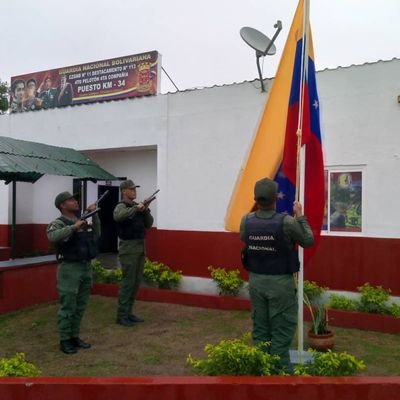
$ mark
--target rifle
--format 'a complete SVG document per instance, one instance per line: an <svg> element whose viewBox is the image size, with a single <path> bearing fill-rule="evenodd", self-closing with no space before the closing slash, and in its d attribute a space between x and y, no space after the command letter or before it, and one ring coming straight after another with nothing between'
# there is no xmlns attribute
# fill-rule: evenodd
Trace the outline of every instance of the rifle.
<svg viewBox="0 0 400 400"><path fill-rule="evenodd" d="M80 219L82 220L86 220L97 213L102 209L98 207L99 203L108 195L109 191L110 190L106 190L96 201L94 204L95 204L96 208L95 210L88 212L90 211L85 211L82 215Z"/></svg>
<svg viewBox="0 0 400 400"><path fill-rule="evenodd" d="M144 200L143 201L142 203L147 207L149 206L152 201L156 199L156 197L157 193L161 190L159 189L157 189L153 194Z"/></svg>

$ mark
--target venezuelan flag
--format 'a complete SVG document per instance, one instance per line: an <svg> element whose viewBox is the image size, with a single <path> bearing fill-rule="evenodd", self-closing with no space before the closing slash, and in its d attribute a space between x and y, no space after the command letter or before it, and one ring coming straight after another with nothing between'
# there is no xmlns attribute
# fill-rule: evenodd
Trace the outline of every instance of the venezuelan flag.
<svg viewBox="0 0 400 400"><path fill-rule="evenodd" d="M236 184L226 216L226 230L239 231L241 217L253 208L254 204L253 188L256 181L264 177L274 178L279 183L277 211L292 213L296 190L299 184L297 177L298 169L298 135L299 127L302 134L302 145L305 145L304 211L317 238L321 230L324 207L324 173L319 114L319 103L316 84L314 57L310 30L304 14L304 0L300 0L297 8L272 87L250 150Z"/></svg>

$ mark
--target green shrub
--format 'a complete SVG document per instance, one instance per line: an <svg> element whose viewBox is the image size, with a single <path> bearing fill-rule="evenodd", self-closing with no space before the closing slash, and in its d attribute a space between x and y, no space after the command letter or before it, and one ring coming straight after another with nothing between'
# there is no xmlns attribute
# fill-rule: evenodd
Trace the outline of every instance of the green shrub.
<svg viewBox="0 0 400 400"><path fill-rule="evenodd" d="M160 273L158 284L159 284L159 288L176 288L180 282L182 278L182 274L181 271L164 270Z"/></svg>
<svg viewBox="0 0 400 400"><path fill-rule="evenodd" d="M365 364L362 360L358 360L356 357L345 352L338 353L328 350L327 352L323 353L312 351L313 355L313 359L308 363L301 365L296 365L294 368L295 375L300 376L306 375L317 376L347 376L354 375L365 368Z"/></svg>
<svg viewBox="0 0 400 400"><path fill-rule="evenodd" d="M160 288L168 288L166 289L175 288L179 284L182 278L182 271L174 271L166 265L158 262L154 262L146 259L143 276L145 281L150 282L157 283Z"/></svg>
<svg viewBox="0 0 400 400"><path fill-rule="evenodd" d="M159 277L162 273L162 269L166 267L162 264L157 262L153 262L148 259L146 259L144 267L143 277L145 281L149 282L158 283Z"/></svg>
<svg viewBox="0 0 400 400"><path fill-rule="evenodd" d="M215 268L209 265L208 270L210 271L212 279L215 281L218 287L220 295L237 296L240 290L244 286L245 281L240 278L240 270L235 270L227 271L223 268Z"/></svg>
<svg viewBox="0 0 400 400"><path fill-rule="evenodd" d="M279 356L271 355L264 351L259 347L249 344L247 336L240 339L226 340L221 340L217 345L207 344L204 349L207 354L207 359L194 359L190 354L187 359L187 363L197 371L202 374L212 376L224 375L237 376L241 375L268 376L272 375L276 368L277 363L279 360Z"/></svg>
<svg viewBox="0 0 400 400"><path fill-rule="evenodd" d="M357 289L361 293L360 304L360 311L372 313L378 313L387 314L389 313L387 303L391 292L390 289L386 289L381 286L371 286L368 282L362 286Z"/></svg>
<svg viewBox="0 0 400 400"><path fill-rule="evenodd" d="M122 272L121 268L111 268L113 269L104 268L99 260L96 259L91 262L93 273L93 280L97 283L119 283L122 279Z"/></svg>
<svg viewBox="0 0 400 400"><path fill-rule="evenodd" d="M327 289L318 285L317 283L313 281L309 281L305 280L304 283L304 293L312 303L322 296L322 294L324 294Z"/></svg>
<svg viewBox="0 0 400 400"><path fill-rule="evenodd" d="M390 315L396 318L400 318L400 305L396 303L392 303L389 307L389 311Z"/></svg>
<svg viewBox="0 0 400 400"><path fill-rule="evenodd" d="M329 303L328 305L330 308L344 310L348 310L355 311L359 309L360 308L360 304L358 300L348 298L348 297L342 295L332 294L329 299Z"/></svg>
<svg viewBox="0 0 400 400"><path fill-rule="evenodd" d="M0 377L31 377L40 375L41 371L33 364L26 361L24 353L18 353L14 356L9 358L4 358L0 359Z"/></svg>

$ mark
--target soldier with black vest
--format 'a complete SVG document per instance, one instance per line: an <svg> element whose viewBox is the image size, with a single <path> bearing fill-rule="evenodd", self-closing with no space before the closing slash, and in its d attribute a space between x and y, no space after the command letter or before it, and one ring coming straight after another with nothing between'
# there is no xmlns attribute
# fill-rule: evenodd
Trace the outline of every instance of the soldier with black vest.
<svg viewBox="0 0 400 400"><path fill-rule="evenodd" d="M67 354L76 353L78 349L87 349L92 346L79 338L80 326L92 286L92 271L90 261L97 255L98 249L97 244L100 233L100 221L97 215L92 216L93 225L89 225L86 221L79 219L76 214L79 210L79 205L75 197L70 192L62 192L55 198L55 205L62 215L48 225L47 234L49 241L55 244L59 264L57 274L57 288L59 293L60 307L58 314L58 325L60 336L60 350ZM94 204L88 207L88 211L94 211L96 207Z"/></svg>
<svg viewBox="0 0 400 400"><path fill-rule="evenodd" d="M120 187L122 200L116 207L113 214L115 220L120 241L119 246L119 257L123 274L120 286L119 293L117 316L117 323L127 327L132 327L138 322L143 322L143 319L133 314L132 310L137 293L142 279L145 260L145 237L146 229L153 225L153 218L149 208L145 204L135 202L136 196L136 188L141 187L134 184L133 180L126 180L121 183Z"/></svg>
<svg viewBox="0 0 400 400"><path fill-rule="evenodd" d="M256 182L254 190L255 200L257 204L257 211L245 215L242 219L240 229L240 238L246 245L242 254L244 264L249 273L249 286L252 309L253 329L252 334L254 343L262 345L266 342L271 342L265 349L271 354L280 355L280 367L290 373L290 365L289 348L294 336L297 324L297 300L295 282L293 274L299 271L299 261L295 246L309 247L313 245L314 240L312 231L306 219L302 214L302 206L299 202L294 203L294 217L276 212L277 188L277 183L270 179L265 178Z"/></svg>

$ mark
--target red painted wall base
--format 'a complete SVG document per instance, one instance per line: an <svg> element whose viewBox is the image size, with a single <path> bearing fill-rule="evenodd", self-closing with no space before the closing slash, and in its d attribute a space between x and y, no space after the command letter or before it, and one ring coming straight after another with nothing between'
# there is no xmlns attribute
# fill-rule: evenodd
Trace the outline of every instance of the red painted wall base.
<svg viewBox="0 0 400 400"><path fill-rule="evenodd" d="M0 268L0 314L13 311L34 305L53 301L57 299L56 280L56 273L57 265L54 263L48 263L19 267L12 267Z"/></svg>
<svg viewBox="0 0 400 400"><path fill-rule="evenodd" d="M356 312L341 310L329 309L329 320L331 325L341 327L354 329L374 331L378 332L394 334L400 334L400 318L395 318L390 316L378 314Z"/></svg>
<svg viewBox="0 0 400 400"><path fill-rule="evenodd" d="M18 224L16 227L16 241L17 257L28 256L34 255L36 253L47 254L51 247L46 234L47 224ZM0 225L0 247L11 247L11 225ZM8 259L3 257L0 261Z"/></svg>
<svg viewBox="0 0 400 400"><path fill-rule="evenodd" d="M305 279L313 280L334 290L355 291L357 287L369 282L373 285L381 285L392 290L392 295L400 295L400 273L397 264L394 260L400 259L400 239L388 239L356 237L322 236L317 250L305 268ZM240 252L243 246L238 234L226 232L173 231L152 229L148 235L148 253L150 258L167 264L176 269L181 269L185 275L192 276L209 277L208 266L210 265L233 269L239 268L242 273L242 277L246 278L247 274L241 266L240 259Z"/></svg>
<svg viewBox="0 0 400 400"><path fill-rule="evenodd" d="M392 290L392 295L400 295L400 273L395 260L400 259L400 239L389 239L358 237L322 236L317 250L305 269L305 279L313 280L332 289L354 291L366 282L376 285L381 285ZM240 265L240 252L243 245L237 233L222 232L188 231L149 229L147 242L148 254L151 259L163 262L175 269L181 269L186 276L209 277L208 266L212 265L232 269L240 268L242 277L247 278L247 274ZM27 254L37 251L47 253L50 247L46 237L46 224L27 224L17 226L17 233L18 255ZM0 247L10 247L9 226L0 224Z"/></svg>
<svg viewBox="0 0 400 400"><path fill-rule="evenodd" d="M56 274L57 264L53 262L33 265L0 268L0 313L9 312L34 305L53 301L58 298L56 287ZM235 297L199 294L149 288L140 288L138 296L138 300L172 303L198 307L228 310L250 310L250 299ZM329 310L330 325L389 333L400 333L400 319L383 315L353 312L340 310ZM116 297L118 293L118 285L108 284L94 284L93 294ZM306 320L310 320L306 309L305 316Z"/></svg>
<svg viewBox="0 0 400 400"><path fill-rule="evenodd" d="M397 400L400 392L400 377L351 377L345 378L305 377L301 378L291 377L266 377L262 378L252 377L149 377L105 378L79 378L65 377L49 378L1 378L0 383L0 400L89 400L93 399L110 400L161 400L165 399L184 400L219 400L223 399L258 400L286 400L290 399L303 400L353 400L357 399L384 400Z"/></svg>

